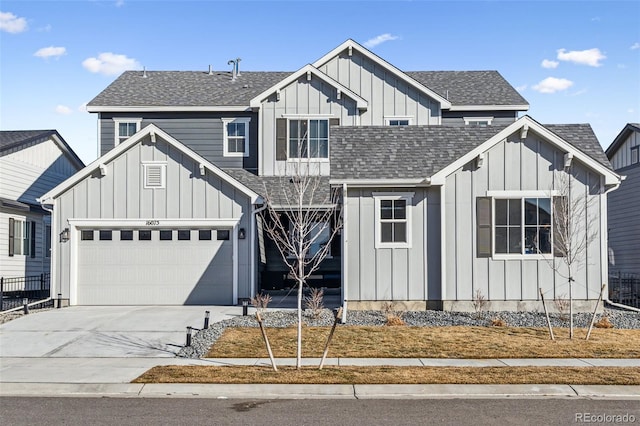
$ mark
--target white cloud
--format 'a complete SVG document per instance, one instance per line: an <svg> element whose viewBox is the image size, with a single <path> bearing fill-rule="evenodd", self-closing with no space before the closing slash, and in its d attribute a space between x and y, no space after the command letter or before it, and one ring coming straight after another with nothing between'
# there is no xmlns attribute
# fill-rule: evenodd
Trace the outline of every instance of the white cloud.
<svg viewBox="0 0 640 426"><path fill-rule="evenodd" d="M120 7L124 5L125 4L124 0L116 0L116 4L115 2L116 7Z"/></svg>
<svg viewBox="0 0 640 426"><path fill-rule="evenodd" d="M517 86L516 89L518 92L522 92L526 90L527 89L527 85L520 85L522 86Z"/></svg>
<svg viewBox="0 0 640 426"><path fill-rule="evenodd" d="M533 89L541 93L549 93L549 94L565 90L572 86L573 82L569 80L562 78L548 77L536 85L532 86Z"/></svg>
<svg viewBox="0 0 640 426"><path fill-rule="evenodd" d="M633 44L630 48L631 50L635 50L640 49L640 42L637 42Z"/></svg>
<svg viewBox="0 0 640 426"><path fill-rule="evenodd" d="M550 69L554 69L558 67L559 63L560 62L544 59L541 64L542 67L545 68Z"/></svg>
<svg viewBox="0 0 640 426"><path fill-rule="evenodd" d="M369 49L374 47L387 41L391 41L399 39L399 37L397 36L392 35L388 33L384 33L366 41L364 44L365 47L369 48Z"/></svg>
<svg viewBox="0 0 640 426"><path fill-rule="evenodd" d="M19 33L27 30L27 22L25 18L15 16L13 13L7 12L0 12L0 30L5 31L11 33Z"/></svg>
<svg viewBox="0 0 640 426"><path fill-rule="evenodd" d="M55 108L55 112L62 115L70 115L72 112L71 108L68 107L64 105L57 105Z"/></svg>
<svg viewBox="0 0 640 426"><path fill-rule="evenodd" d="M83 67L89 71L95 73L100 73L106 75L116 75L128 70L141 68L141 66L134 58L129 58L125 55L116 54L109 52L100 53L97 58L93 57L87 59L82 62Z"/></svg>
<svg viewBox="0 0 640 426"><path fill-rule="evenodd" d="M593 48L588 50L576 51L566 51L566 49L561 49L557 50L557 59L574 63L576 64L592 66L593 67L598 67L603 65L599 62L607 58L598 48Z"/></svg>
<svg viewBox="0 0 640 426"><path fill-rule="evenodd" d="M632 108L631 108L627 110L627 112L632 114L633 113L636 111Z"/></svg>
<svg viewBox="0 0 640 426"><path fill-rule="evenodd" d="M37 31L40 32L50 32L52 28L53 27L49 24L46 25L46 26L38 28Z"/></svg>
<svg viewBox="0 0 640 426"><path fill-rule="evenodd" d="M46 59L52 57L58 58L61 56L66 54L66 47L57 47L51 46L49 47L42 48L35 52L33 56L40 57Z"/></svg>

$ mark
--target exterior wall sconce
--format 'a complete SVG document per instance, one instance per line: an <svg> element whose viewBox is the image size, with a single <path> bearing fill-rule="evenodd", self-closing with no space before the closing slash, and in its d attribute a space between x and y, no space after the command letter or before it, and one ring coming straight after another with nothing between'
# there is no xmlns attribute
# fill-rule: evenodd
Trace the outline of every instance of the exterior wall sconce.
<svg viewBox="0 0 640 426"><path fill-rule="evenodd" d="M239 228L238 234L238 238L241 239L245 239L246 237L246 232L245 228Z"/></svg>
<svg viewBox="0 0 640 426"><path fill-rule="evenodd" d="M60 242L64 243L70 240L70 232L69 228L65 228L59 235L59 238Z"/></svg>

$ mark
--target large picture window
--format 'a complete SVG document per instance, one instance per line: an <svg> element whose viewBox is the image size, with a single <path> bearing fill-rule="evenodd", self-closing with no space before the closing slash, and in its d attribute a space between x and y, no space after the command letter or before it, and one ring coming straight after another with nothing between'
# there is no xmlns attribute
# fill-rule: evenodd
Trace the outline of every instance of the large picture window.
<svg viewBox="0 0 640 426"><path fill-rule="evenodd" d="M249 156L249 128L250 118L223 118L224 132L224 155L232 157L235 156Z"/></svg>
<svg viewBox="0 0 640 426"><path fill-rule="evenodd" d="M501 255L538 255L551 254L553 245L552 240L552 200L548 197L525 197L493 198L493 204L490 198L480 197L477 204L477 246L478 256L485 257L492 254ZM491 220L491 210L493 206L493 220Z"/></svg>
<svg viewBox="0 0 640 426"><path fill-rule="evenodd" d="M289 119L288 148L288 157L291 159L328 159L329 155L329 119Z"/></svg>

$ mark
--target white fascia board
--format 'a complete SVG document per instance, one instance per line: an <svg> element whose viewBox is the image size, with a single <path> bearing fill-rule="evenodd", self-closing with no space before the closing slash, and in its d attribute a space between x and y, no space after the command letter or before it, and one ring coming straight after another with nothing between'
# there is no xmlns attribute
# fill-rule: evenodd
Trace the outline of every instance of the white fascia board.
<svg viewBox="0 0 640 426"><path fill-rule="evenodd" d="M68 160L73 163L77 171L84 167L84 163L82 163L79 157L73 155L70 151L70 147L54 133L51 135L51 139L58 147Z"/></svg>
<svg viewBox="0 0 640 426"><path fill-rule="evenodd" d="M330 179L330 185L341 185L345 184L351 187L388 187L386 188L395 187L406 187L421 186L419 187L431 186L432 182L428 177L423 178L407 179Z"/></svg>
<svg viewBox="0 0 640 426"><path fill-rule="evenodd" d="M203 164L205 168L213 173L229 184L238 189L251 199L252 205L261 199L259 195L196 153L155 125L151 123L104 155L100 157L80 171L58 185L39 198L41 204L50 204L50 200L56 198L92 173L99 168L101 164L107 164L138 143L145 137L153 133L161 138L199 164Z"/></svg>
<svg viewBox="0 0 640 426"><path fill-rule="evenodd" d="M69 218L68 222L70 226L81 228L132 228L153 229L161 227L166 228L203 228L207 227L232 228L238 224L240 219L211 219L203 218L163 219L110 219L81 219Z"/></svg>
<svg viewBox="0 0 640 426"><path fill-rule="evenodd" d="M242 105L238 106L90 106L86 107L86 110L91 113L102 112L246 112L251 111L251 107L247 105Z"/></svg>
<svg viewBox="0 0 640 426"><path fill-rule="evenodd" d="M447 176L472 160L480 154L487 151L495 145L527 125L529 126L529 130L533 131L549 142L565 152L573 153L573 157L605 177L605 184L609 184L613 185L620 182L620 176L614 172L608 169L589 156L583 153L550 131L527 115L525 115L517 120L501 131L477 147L432 176L430 181L435 185L443 185Z"/></svg>
<svg viewBox="0 0 640 426"><path fill-rule="evenodd" d="M452 111L529 111L529 105L453 105L447 110Z"/></svg>
<svg viewBox="0 0 640 426"><path fill-rule="evenodd" d="M441 109L448 109L452 106L448 100L412 78L399 69L351 39L348 39L340 45L329 52L319 59L312 63L315 68L319 68L325 64L345 50L351 48L357 51L378 65L394 73L399 78L411 86L424 93L435 100L440 103Z"/></svg>
<svg viewBox="0 0 640 426"><path fill-rule="evenodd" d="M323 73L311 64L307 64L299 70L293 73L273 86L262 92L251 100L250 105L253 108L259 108L263 100L279 89L281 89L289 85L297 80L308 72L335 88L340 90L342 95L345 95L356 101L358 110L366 110L368 107L368 101L355 93L345 86Z"/></svg>

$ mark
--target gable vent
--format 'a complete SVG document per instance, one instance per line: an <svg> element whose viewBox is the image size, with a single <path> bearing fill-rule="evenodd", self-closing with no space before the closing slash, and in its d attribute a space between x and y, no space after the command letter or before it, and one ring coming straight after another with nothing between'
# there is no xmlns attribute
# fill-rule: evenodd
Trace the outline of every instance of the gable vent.
<svg viewBox="0 0 640 426"><path fill-rule="evenodd" d="M165 188L165 176L166 164L144 164L144 188Z"/></svg>

